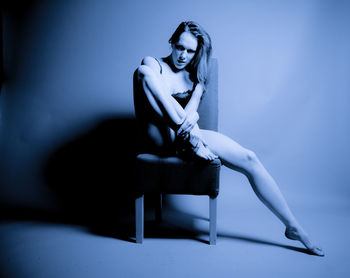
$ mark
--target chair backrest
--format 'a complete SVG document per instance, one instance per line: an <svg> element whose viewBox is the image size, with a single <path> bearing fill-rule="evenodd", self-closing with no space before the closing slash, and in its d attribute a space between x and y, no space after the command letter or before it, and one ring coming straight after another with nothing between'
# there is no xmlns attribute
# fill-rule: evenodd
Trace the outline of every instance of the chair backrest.
<svg viewBox="0 0 350 278"><path fill-rule="evenodd" d="M198 124L200 128L205 129L213 130L218 131L218 63L216 58L211 58L209 63L208 74L208 79L207 88L202 97L202 99L198 108L199 118Z"/></svg>

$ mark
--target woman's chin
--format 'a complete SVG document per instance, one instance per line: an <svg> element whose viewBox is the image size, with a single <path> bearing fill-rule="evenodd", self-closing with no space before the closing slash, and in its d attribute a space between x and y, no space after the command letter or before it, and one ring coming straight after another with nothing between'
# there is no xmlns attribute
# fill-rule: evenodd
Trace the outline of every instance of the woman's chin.
<svg viewBox="0 0 350 278"><path fill-rule="evenodd" d="M175 64L175 67L179 70L181 70L185 68L186 66L186 64L177 64L179 63Z"/></svg>

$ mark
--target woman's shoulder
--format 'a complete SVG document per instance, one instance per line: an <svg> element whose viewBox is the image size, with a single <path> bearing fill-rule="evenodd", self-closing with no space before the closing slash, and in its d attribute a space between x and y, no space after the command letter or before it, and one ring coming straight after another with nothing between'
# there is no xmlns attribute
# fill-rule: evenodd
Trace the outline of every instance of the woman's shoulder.
<svg viewBox="0 0 350 278"><path fill-rule="evenodd" d="M154 57L150 56L147 56L142 59L141 65L144 65L149 67L155 71L155 72L159 72L162 73L162 68L161 61L158 59Z"/></svg>

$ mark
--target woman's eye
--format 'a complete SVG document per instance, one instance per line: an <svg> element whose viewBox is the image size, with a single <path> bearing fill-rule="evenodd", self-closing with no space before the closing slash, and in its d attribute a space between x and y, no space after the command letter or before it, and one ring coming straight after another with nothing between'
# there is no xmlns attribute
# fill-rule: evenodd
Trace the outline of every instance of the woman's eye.
<svg viewBox="0 0 350 278"><path fill-rule="evenodd" d="M179 50L184 50L184 47L180 45L176 45L176 49Z"/></svg>
<svg viewBox="0 0 350 278"><path fill-rule="evenodd" d="M196 52L192 50L187 50L189 51L187 52L192 54Z"/></svg>

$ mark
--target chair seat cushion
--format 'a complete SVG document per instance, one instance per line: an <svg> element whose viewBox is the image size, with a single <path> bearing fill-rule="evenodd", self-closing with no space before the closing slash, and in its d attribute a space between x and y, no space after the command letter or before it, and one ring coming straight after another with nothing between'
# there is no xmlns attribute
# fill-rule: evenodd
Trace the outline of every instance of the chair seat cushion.
<svg viewBox="0 0 350 278"><path fill-rule="evenodd" d="M186 161L174 156L170 157L162 157L152 154L145 153L137 155L136 162L138 174L138 188L137 193L140 195L152 192L171 194L207 195L214 198L218 195L219 189L219 174L221 165L221 161L218 159L211 161L200 160L192 161Z"/></svg>

